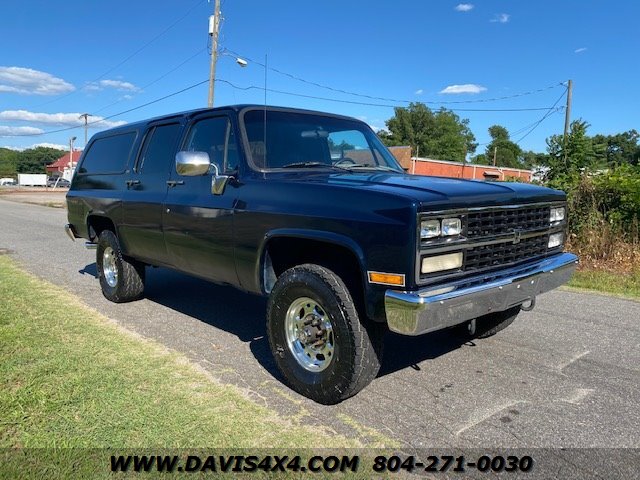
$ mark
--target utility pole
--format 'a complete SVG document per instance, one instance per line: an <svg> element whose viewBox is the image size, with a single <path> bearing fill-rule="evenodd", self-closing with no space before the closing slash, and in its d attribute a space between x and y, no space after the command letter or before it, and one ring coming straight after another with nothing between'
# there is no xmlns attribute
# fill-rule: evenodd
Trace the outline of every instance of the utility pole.
<svg viewBox="0 0 640 480"><path fill-rule="evenodd" d="M79 116L79 118L84 118L84 130L85 136L84 143L84 147L85 149L88 141L88 117L93 115L86 113L84 113Z"/></svg>
<svg viewBox="0 0 640 480"><path fill-rule="evenodd" d="M218 38L220 22L220 0L215 0L214 13L209 19L209 34L211 38L211 52L210 71L209 86L208 107L212 109L214 100L214 91L215 73L218 51L217 53L218 45Z"/></svg>
<svg viewBox="0 0 640 480"><path fill-rule="evenodd" d="M493 163L494 168L496 166L497 152L497 146L498 145L494 146Z"/></svg>
<svg viewBox="0 0 640 480"><path fill-rule="evenodd" d="M571 79L568 80L566 108L565 111L565 121L563 141L564 158L565 166L567 161L567 142L570 126L570 118L572 98L572 88L573 84Z"/></svg>

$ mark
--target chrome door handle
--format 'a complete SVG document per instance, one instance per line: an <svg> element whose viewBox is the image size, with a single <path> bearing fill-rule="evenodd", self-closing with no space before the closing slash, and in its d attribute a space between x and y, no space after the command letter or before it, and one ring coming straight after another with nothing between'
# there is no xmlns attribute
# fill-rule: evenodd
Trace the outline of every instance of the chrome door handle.
<svg viewBox="0 0 640 480"><path fill-rule="evenodd" d="M169 187L173 187L179 185L184 185L184 181L180 180L179 181L169 180L171 181L167 181L166 183Z"/></svg>

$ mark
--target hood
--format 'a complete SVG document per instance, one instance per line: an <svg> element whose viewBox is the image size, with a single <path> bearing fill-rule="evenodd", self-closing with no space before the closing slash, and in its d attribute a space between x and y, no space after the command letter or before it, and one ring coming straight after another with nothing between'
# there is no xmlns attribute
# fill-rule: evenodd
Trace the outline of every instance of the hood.
<svg viewBox="0 0 640 480"><path fill-rule="evenodd" d="M307 175L297 176L296 181L315 183L324 183L338 187L353 188L360 188L379 191L408 198L419 204L419 210L430 210L442 208L465 208L475 206L497 206L518 203L534 203L566 200L564 192L526 183L492 182L452 178L379 172L337 173L323 173L311 174L307 171Z"/></svg>

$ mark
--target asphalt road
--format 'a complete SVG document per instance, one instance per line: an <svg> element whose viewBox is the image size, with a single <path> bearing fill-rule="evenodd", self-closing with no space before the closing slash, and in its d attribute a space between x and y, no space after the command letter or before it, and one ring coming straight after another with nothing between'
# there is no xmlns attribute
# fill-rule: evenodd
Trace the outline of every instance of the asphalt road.
<svg viewBox="0 0 640 480"><path fill-rule="evenodd" d="M320 406L293 392L281 383L270 354L265 334L265 300L164 269L148 269L146 298L138 302L116 305L103 298L96 278L95 252L84 249L83 242L72 243L63 231L66 211L0 200L0 249L9 249L12 255L25 269L76 294L82 300L126 328L184 354L221 381L237 385L257 402L266 405L295 421L322 426L367 442L376 439L377 432L407 448L535 447L640 447L640 303L591 294L556 291L541 296L534 311L521 314L512 326L492 338L462 345L445 331L417 338L387 335L384 365L378 378L360 394L336 406Z"/></svg>

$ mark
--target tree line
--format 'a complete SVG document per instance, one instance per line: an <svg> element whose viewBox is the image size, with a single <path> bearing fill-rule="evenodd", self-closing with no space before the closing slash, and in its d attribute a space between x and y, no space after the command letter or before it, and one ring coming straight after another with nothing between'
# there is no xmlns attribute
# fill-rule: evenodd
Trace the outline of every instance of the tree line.
<svg viewBox="0 0 640 480"><path fill-rule="evenodd" d="M572 161L581 168L603 168L607 166L625 164L637 165L640 158L639 134L636 130L610 135L599 134L592 137L587 135L588 123L582 120L573 121L568 138L568 145L564 145L564 135L553 135L546 140L547 146L546 152L525 151L511 139L508 129L500 125L492 125L488 130L491 140L485 147L483 152L476 152L478 144L470 128L468 119L462 119L452 111L442 108L435 111L421 103L412 103L407 107L396 107L392 118L386 121L386 129L379 131L378 135L387 146L407 145L412 147L414 155L436 159L463 162L468 156L472 163L505 167L530 169L538 166L554 167L560 158L564 162L566 148L572 152Z"/></svg>
<svg viewBox="0 0 640 480"><path fill-rule="evenodd" d="M45 166L55 161L64 155L65 151L54 148L40 146L35 148L26 149L22 151L18 151L5 148L0 148L0 177L10 177L14 178L19 173L46 173Z"/></svg>

